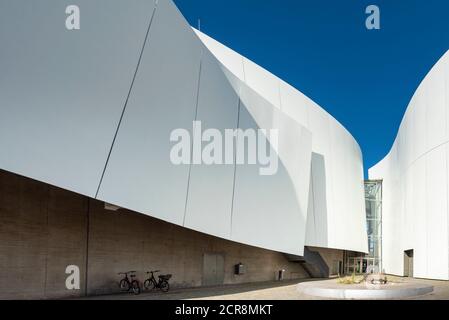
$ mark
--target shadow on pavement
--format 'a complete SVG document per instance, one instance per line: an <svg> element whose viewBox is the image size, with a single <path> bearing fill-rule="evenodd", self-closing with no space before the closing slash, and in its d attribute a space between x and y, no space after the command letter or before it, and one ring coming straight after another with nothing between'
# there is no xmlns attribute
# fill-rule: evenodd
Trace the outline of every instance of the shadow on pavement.
<svg viewBox="0 0 449 320"><path fill-rule="evenodd" d="M191 288L173 289L167 293L163 293L156 291L148 292L144 291L139 295L135 295L131 293L123 293L110 295L94 296L82 298L80 299L97 300L175 300L198 299L211 299L218 296L230 295L262 290L280 288L295 285L302 282L318 281L324 279L316 279L309 278L305 279L302 279L256 283L229 285L210 287L201 287Z"/></svg>

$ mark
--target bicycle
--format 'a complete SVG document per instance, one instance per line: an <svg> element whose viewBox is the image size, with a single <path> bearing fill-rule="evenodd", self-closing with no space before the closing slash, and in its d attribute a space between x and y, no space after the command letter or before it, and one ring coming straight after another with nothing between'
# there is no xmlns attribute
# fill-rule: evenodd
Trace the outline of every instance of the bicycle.
<svg viewBox="0 0 449 320"><path fill-rule="evenodd" d="M147 279L145 280L144 284L144 288L147 290L152 290L156 288L160 289L161 291L165 293L169 291L169 287L170 287L168 282L169 280L172 276L171 274L163 275L158 275L159 281L156 281L154 274L160 272L159 270L154 270L156 271L149 271L145 273L150 274L152 275Z"/></svg>
<svg viewBox="0 0 449 320"><path fill-rule="evenodd" d="M132 273L136 273L136 271L131 271L127 272L122 272L117 274L126 276L119 282L120 290L124 292L128 292L132 289L133 293L137 295L140 294L141 289L140 288L139 282L135 279L136 275ZM128 274L130 274L131 281L129 278L128 278Z"/></svg>

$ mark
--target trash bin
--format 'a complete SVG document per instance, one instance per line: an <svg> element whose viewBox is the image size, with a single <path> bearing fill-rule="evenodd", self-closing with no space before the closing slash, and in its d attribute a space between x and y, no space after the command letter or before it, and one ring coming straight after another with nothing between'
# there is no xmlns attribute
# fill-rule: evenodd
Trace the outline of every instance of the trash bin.
<svg viewBox="0 0 449 320"><path fill-rule="evenodd" d="M278 271L278 280L280 281L284 280L284 275L285 271L286 270L282 269Z"/></svg>

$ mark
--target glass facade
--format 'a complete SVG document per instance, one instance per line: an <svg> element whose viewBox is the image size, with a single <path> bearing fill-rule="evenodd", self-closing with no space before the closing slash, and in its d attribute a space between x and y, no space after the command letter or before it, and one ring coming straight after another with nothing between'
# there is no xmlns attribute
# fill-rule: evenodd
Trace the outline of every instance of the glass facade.
<svg viewBox="0 0 449 320"><path fill-rule="evenodd" d="M369 180L365 182L365 193L366 215L367 223L368 243L369 255L351 252L346 252L346 257L345 270L346 274L374 273L383 272L382 265L382 182Z"/></svg>

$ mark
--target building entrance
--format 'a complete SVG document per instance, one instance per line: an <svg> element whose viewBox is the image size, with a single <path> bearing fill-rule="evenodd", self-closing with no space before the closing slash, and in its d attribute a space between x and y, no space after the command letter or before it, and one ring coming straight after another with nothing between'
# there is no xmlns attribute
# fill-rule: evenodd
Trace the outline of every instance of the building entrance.
<svg viewBox="0 0 449 320"><path fill-rule="evenodd" d="M407 277L413 277L413 262L414 250L406 250L408 251L404 251L404 276Z"/></svg>
<svg viewBox="0 0 449 320"><path fill-rule="evenodd" d="M211 286L222 285L224 281L224 257L222 254L210 253L205 253L203 257L203 275L202 282L203 286Z"/></svg>

